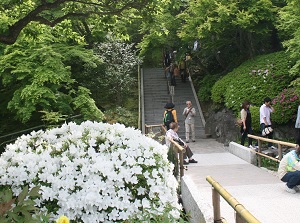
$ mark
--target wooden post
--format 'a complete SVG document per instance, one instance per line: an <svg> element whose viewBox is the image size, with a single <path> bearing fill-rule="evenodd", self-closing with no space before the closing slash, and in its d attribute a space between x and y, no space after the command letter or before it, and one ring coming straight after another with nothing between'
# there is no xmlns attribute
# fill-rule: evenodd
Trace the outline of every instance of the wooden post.
<svg viewBox="0 0 300 223"><path fill-rule="evenodd" d="M138 121L138 129L142 130L141 129L141 111L142 113L141 108L141 76L140 67L140 63L138 63L138 92L139 104L138 108L139 106Z"/></svg>
<svg viewBox="0 0 300 223"><path fill-rule="evenodd" d="M179 158L180 172L180 178L184 176L184 172L183 159L184 161L183 156L183 151L179 151Z"/></svg>
<svg viewBox="0 0 300 223"><path fill-rule="evenodd" d="M216 189L213 186L212 189L212 199L213 209L214 219L214 223L220 222L221 217L220 204L220 196Z"/></svg>
<svg viewBox="0 0 300 223"><path fill-rule="evenodd" d="M280 144L278 144L278 159L281 160L283 156L282 153L282 145Z"/></svg>
<svg viewBox="0 0 300 223"><path fill-rule="evenodd" d="M262 143L260 139L258 139L258 152L261 153ZM261 156L258 156L258 167L261 167L261 162L262 164L261 157Z"/></svg>
<svg viewBox="0 0 300 223"><path fill-rule="evenodd" d="M235 222L238 223L247 223L241 216L241 215L236 212L235 213Z"/></svg>

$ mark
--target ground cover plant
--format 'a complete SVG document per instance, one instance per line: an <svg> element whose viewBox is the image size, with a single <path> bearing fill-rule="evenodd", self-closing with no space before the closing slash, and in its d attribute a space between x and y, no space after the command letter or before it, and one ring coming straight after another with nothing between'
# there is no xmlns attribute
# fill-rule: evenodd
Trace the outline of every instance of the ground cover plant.
<svg viewBox="0 0 300 223"><path fill-rule="evenodd" d="M1 187L10 186L14 195L18 195L27 185L29 189L39 186L41 190L41 198L34 199L38 208L51 214L53 219L65 215L73 222L137 222L145 219L170 218L172 222L179 222L181 207L178 203L177 190L178 183L173 175L173 165L167 159L168 148L145 136L139 131L120 124L109 125L111 124L87 121L79 125L72 123L62 125L62 127L44 131L33 132L28 135L24 135L17 139L15 143L8 145L5 152L0 157L0 183Z"/></svg>

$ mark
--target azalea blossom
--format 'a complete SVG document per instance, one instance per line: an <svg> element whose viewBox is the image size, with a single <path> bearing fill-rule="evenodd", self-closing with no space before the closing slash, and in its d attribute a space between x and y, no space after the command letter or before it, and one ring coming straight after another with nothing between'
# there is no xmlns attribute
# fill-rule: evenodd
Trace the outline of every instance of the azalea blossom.
<svg viewBox="0 0 300 223"><path fill-rule="evenodd" d="M119 124L111 124L87 121L78 125L74 123L63 124L60 128L56 128L44 131L40 130L18 138L15 143L7 145L5 152L0 156L0 185L10 185L15 195L19 194L24 186L28 185L30 189L36 186L40 186L41 197L35 200L37 206L42 211L46 211L52 215L52 219L67 219L76 222L112 222L137 218L142 219L144 215L158 215L165 211L173 218L179 218L181 207L178 203L177 190L178 184L173 174L173 164L168 161L167 156L168 148L145 136L138 130ZM58 223L67 223L63 220Z"/></svg>

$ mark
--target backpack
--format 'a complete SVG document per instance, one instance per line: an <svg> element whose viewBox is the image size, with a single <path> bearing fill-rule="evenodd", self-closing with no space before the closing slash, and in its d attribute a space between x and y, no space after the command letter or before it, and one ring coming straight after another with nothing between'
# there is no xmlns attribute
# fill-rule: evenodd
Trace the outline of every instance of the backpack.
<svg viewBox="0 0 300 223"><path fill-rule="evenodd" d="M166 110L166 112L164 118L164 125L168 127L169 129L169 125L170 123L175 121L173 115L172 111L173 111L173 109L171 110Z"/></svg>

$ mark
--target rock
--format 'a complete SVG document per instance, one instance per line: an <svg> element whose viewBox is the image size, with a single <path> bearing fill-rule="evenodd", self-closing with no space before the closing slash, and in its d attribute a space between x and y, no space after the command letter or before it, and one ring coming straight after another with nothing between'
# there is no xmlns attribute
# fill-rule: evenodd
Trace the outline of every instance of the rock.
<svg viewBox="0 0 300 223"><path fill-rule="evenodd" d="M209 134L219 142L223 143L228 146L230 141L237 141L238 137L240 137L239 128L235 126L236 117L235 116L232 111L231 111L227 109L223 109L222 111L217 112L209 111L210 115L207 117L206 122L205 130L206 134Z"/></svg>

